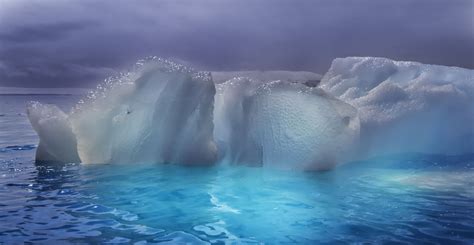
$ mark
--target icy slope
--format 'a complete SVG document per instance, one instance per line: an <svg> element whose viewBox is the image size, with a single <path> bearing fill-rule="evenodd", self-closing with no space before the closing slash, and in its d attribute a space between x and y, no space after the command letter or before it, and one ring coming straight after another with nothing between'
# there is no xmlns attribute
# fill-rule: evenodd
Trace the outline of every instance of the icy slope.
<svg viewBox="0 0 474 245"><path fill-rule="evenodd" d="M371 154L379 154L399 152L452 153L474 152L474 71L462 68L423 64L414 62L395 61L384 58L358 57L348 57L334 60L329 70L322 79L320 87L333 95L354 106L359 110L361 122L361 135L363 142L363 149Z"/></svg>

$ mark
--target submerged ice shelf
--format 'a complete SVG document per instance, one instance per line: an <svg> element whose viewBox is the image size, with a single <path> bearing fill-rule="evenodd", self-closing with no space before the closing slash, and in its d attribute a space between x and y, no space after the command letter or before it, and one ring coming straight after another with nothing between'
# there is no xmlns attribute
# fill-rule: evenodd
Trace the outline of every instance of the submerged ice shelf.
<svg viewBox="0 0 474 245"><path fill-rule="evenodd" d="M222 163L270 166L293 169L327 169L344 162L369 155L407 151L456 153L473 151L474 136L472 123L474 115L473 102L473 71L461 68L425 65L413 62L398 62L380 58L354 58L336 59L328 72L324 76L319 87L306 86L303 81L294 81L294 77L316 77L311 74L298 74L294 76L286 72L273 74L282 74L282 78L276 81L261 81L249 78L236 78L223 82L215 83L209 73L199 72L163 59L153 57L138 62L132 70L118 77L108 79L82 101L67 115L54 105L43 105L37 102L31 103L27 110L29 118L40 139L36 157L38 161L80 162L87 163L129 163L146 162L192 164L207 164Z"/></svg>

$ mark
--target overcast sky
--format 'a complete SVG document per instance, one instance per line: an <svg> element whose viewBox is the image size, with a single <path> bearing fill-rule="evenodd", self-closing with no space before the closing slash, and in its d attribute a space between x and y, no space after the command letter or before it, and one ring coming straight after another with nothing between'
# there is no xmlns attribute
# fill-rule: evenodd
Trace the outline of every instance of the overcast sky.
<svg viewBox="0 0 474 245"><path fill-rule="evenodd" d="M264 70L269 69L292 70L305 70L325 73L333 58L351 56L380 56L400 60L410 60L428 63L474 68L474 0L285 0L226 0L114 1L96 1L0 0L0 86L31 87L92 87L106 77L130 66L138 59L146 56L155 55L180 61L203 70Z"/></svg>

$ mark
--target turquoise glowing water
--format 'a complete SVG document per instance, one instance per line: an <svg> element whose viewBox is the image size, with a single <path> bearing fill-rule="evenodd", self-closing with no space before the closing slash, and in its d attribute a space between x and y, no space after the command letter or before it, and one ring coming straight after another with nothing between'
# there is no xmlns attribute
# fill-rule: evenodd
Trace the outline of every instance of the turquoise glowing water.
<svg viewBox="0 0 474 245"><path fill-rule="evenodd" d="M25 117L23 103L31 99L60 104L67 107L78 98L69 96L0 96L0 195L0 242L17 243L28 241L45 244L62 243L170 243L308 243L389 242L459 244L474 244L474 155L451 156L408 154L378 158L348 164L329 172L319 173L290 172L239 166L191 167L158 164L100 165L35 165L33 161L37 139Z"/></svg>

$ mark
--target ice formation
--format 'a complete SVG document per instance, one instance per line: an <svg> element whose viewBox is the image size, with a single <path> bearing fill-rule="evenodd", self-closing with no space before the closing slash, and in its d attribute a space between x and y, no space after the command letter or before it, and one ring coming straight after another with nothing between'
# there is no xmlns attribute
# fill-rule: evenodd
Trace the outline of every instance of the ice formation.
<svg viewBox="0 0 474 245"><path fill-rule="evenodd" d="M260 164L264 166L274 166L281 168L321 170L331 168L337 163L348 160L359 138L359 121L356 109L349 105L327 94L318 88L311 88L301 84L278 81L263 83L244 78L236 78L217 86L217 90L215 110L215 137L220 146L224 146L223 153L226 162L237 164Z"/></svg>
<svg viewBox="0 0 474 245"><path fill-rule="evenodd" d="M237 164L274 165L285 168L314 169L328 168L343 160L343 156L358 137L359 127L356 109L326 94L320 89L307 87L301 84L280 81L268 83L264 81L252 82L247 79L238 79L218 85L219 89L217 97L215 85L208 73L201 73L162 59L151 58L139 63L131 72L108 80L75 107L68 116L56 107L35 103L28 107L30 121L41 138L37 160L80 161L84 163L150 162L192 164L211 164L217 162L218 150L224 154L220 159ZM68 142L61 146L61 141Z"/></svg>
<svg viewBox="0 0 474 245"><path fill-rule="evenodd" d="M401 152L415 152L456 154L474 151L474 70L436 65L427 65L415 62L394 61L386 58L358 57L334 59L329 70L322 79L320 87L326 91L357 108L360 114L361 126L362 150L372 155Z"/></svg>
<svg viewBox="0 0 474 245"><path fill-rule="evenodd" d="M219 81L214 83L210 74L196 71L159 58L150 58L140 62L129 72L118 77L108 79L67 114L55 106L31 103L28 108L28 116L40 139L36 160L92 163L143 162L201 164L223 163L257 165L294 169L326 169L358 157L403 152L442 153L451 154L474 152L474 71L466 69L397 61L381 58L363 58L352 57L334 60L330 69L324 76L317 88L306 79L318 81L313 73L290 74L286 72L261 73L212 73ZM255 78L233 78L223 83L222 78L248 74ZM269 81L279 74L283 80Z"/></svg>

